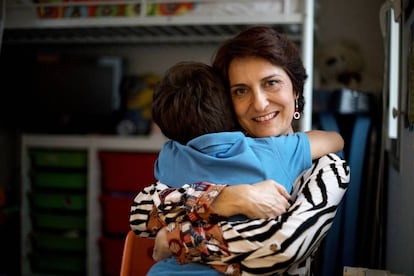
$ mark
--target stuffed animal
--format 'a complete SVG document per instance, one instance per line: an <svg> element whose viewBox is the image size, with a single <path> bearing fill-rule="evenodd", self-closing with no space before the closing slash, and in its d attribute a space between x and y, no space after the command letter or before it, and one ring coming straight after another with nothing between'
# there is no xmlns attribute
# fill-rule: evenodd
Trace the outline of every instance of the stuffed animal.
<svg viewBox="0 0 414 276"><path fill-rule="evenodd" d="M323 45L317 48L315 59L316 68L317 68L320 75L320 88L328 90L336 89L345 87L355 90L360 89L360 85L363 79L364 61L363 57L357 44L350 41L338 41L333 43Z"/></svg>
<svg viewBox="0 0 414 276"><path fill-rule="evenodd" d="M315 84L318 85L317 88L324 90L333 90L341 88L347 88L353 90L374 93L381 93L383 85L382 76L376 76L366 71L364 57L357 43L349 40L341 40L318 46L315 53L315 65L320 77L320 79L315 79Z"/></svg>

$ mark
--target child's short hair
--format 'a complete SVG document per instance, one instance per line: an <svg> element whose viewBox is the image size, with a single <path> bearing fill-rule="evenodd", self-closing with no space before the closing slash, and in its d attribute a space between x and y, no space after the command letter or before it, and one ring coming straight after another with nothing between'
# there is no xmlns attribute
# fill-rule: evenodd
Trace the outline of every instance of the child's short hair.
<svg viewBox="0 0 414 276"><path fill-rule="evenodd" d="M186 144L190 140L201 135L209 133L228 131L232 131L236 128L237 120L233 108L229 90L227 91L220 77L214 71L212 67L200 62L180 62L173 66L169 69L156 87L154 92L152 108L152 119L158 125L165 136L182 144Z"/></svg>

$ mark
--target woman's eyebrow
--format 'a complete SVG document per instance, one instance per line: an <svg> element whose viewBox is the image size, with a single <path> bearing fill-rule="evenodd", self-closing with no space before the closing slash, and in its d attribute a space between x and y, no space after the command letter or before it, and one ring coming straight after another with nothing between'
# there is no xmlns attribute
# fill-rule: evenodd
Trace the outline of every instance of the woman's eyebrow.
<svg viewBox="0 0 414 276"><path fill-rule="evenodd" d="M263 82L263 80L267 80L275 77L282 77L282 75L277 73L276 73L274 74L273 74L266 76L261 79Z"/></svg>
<svg viewBox="0 0 414 276"><path fill-rule="evenodd" d="M229 86L231 87L229 88L239 87L243 86L247 86L247 84L243 83L237 83Z"/></svg>
<svg viewBox="0 0 414 276"><path fill-rule="evenodd" d="M270 75L265 76L260 79L261 82L271 79L275 77L283 77L282 74L275 73ZM236 83L231 85L230 84L230 88L245 86L249 86L247 84L243 83Z"/></svg>

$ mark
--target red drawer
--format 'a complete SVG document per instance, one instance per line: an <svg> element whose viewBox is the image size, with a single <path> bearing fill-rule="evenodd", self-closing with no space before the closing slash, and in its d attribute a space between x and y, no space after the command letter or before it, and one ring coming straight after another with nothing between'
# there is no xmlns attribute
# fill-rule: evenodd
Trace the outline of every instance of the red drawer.
<svg viewBox="0 0 414 276"><path fill-rule="evenodd" d="M101 237L100 241L101 255L101 264L102 274L106 276L119 276L122 260L124 243L124 239L119 238L115 238Z"/></svg>
<svg viewBox="0 0 414 276"><path fill-rule="evenodd" d="M131 194L130 196L126 195L110 194L101 194L100 198L101 202L103 218L103 228L104 232L114 234L126 234L130 229L129 219L131 207L134 197L135 196Z"/></svg>
<svg viewBox="0 0 414 276"><path fill-rule="evenodd" d="M137 193L143 188L155 182L154 173L154 163L158 156L158 153L141 153L119 152L100 152L99 156L101 163L102 184L105 191L109 192L116 191Z"/></svg>

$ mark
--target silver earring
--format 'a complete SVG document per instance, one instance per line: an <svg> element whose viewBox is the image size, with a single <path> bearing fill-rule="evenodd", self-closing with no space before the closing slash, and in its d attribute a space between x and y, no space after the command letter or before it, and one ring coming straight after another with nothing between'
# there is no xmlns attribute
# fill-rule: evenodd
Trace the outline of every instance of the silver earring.
<svg viewBox="0 0 414 276"><path fill-rule="evenodd" d="M293 115L293 118L297 120L300 119L301 115L299 111L298 102L297 98L296 100L295 98L295 111Z"/></svg>

